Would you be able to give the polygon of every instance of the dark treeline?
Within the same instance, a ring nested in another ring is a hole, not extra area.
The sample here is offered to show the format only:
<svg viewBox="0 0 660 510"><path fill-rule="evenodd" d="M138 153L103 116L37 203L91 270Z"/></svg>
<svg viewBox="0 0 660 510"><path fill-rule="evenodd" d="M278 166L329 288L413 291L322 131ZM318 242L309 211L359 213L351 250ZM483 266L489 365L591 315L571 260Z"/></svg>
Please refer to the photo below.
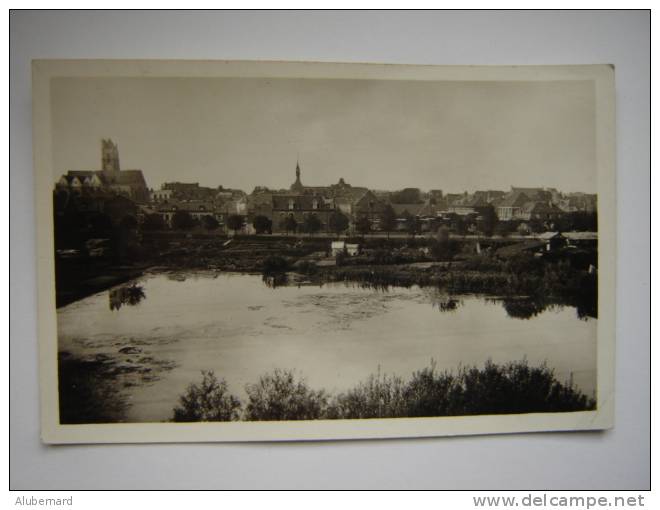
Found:
<svg viewBox="0 0 660 510"><path fill-rule="evenodd" d="M562 383L555 378L553 371L544 365L532 367L525 361L497 364L489 361L481 368L465 367L453 372L438 372L434 364L415 373L407 380L395 375L383 375L379 372L347 391L336 395L310 388L302 377L298 377L291 371L277 369L259 378L256 383L246 385L247 401L243 401L229 392L226 381L217 378L212 371L202 372L202 380L189 386L174 409L172 421L185 422L210 421L258 421L419 417L585 411L595 409L595 400L584 395L570 383Z"/></svg>

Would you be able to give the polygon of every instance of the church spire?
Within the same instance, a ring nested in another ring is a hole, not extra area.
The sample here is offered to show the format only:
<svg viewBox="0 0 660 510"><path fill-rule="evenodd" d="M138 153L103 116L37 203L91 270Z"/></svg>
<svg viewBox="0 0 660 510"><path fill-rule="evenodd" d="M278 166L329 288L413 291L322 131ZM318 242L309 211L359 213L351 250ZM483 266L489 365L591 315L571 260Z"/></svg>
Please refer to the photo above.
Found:
<svg viewBox="0 0 660 510"><path fill-rule="evenodd" d="M304 190L304 186L302 185L300 177L301 173L299 162L299 159L297 159L296 168L296 179L294 183L290 186L291 191L301 192Z"/></svg>

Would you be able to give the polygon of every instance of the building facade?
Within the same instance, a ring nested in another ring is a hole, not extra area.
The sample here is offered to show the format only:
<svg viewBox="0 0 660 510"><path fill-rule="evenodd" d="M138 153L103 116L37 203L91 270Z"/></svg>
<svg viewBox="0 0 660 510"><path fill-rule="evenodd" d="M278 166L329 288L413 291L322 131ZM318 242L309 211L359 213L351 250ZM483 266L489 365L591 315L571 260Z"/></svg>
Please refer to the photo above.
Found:
<svg viewBox="0 0 660 510"><path fill-rule="evenodd" d="M56 188L65 189L78 194L85 193L93 194L97 192L112 193L126 197L138 203L147 203L150 199L150 193L141 170L121 170L119 162L119 153L117 145L109 139L103 139L101 150L101 170L82 171L70 170L57 181Z"/></svg>

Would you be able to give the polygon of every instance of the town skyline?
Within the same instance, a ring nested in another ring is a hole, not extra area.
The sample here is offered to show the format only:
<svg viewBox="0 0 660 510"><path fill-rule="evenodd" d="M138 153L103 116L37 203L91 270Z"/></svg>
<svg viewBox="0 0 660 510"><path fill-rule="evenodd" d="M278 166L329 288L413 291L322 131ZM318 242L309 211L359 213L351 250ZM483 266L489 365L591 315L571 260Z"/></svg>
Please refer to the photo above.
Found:
<svg viewBox="0 0 660 510"><path fill-rule="evenodd" d="M336 179L329 179L328 182L316 182L308 183L304 175L304 166L300 164L302 175L301 179L306 187L326 187L337 183L342 180L347 184L356 187L363 187L376 192L394 192L401 191L407 188L413 188L418 189L423 193L439 190L446 194L461 194L466 193L471 195L476 192L485 191L509 191L513 189L534 188L549 190L553 189L562 193L569 194L582 193L596 196L596 192L589 192L577 189L563 189L549 186L539 185L523 185L516 183L510 183L499 188L491 188L487 189L476 185L471 188L463 189L446 189L439 185L434 187L426 188L416 186L412 183L404 188L392 189L380 188L372 186L365 182L354 182L344 176L340 176ZM221 183L208 183L197 181L193 179L181 179L170 181L164 181L157 185L152 186L147 180L150 189L155 191L163 189L163 186L176 183L184 183L197 184L202 188L207 188L218 189L221 187L225 189L234 189L246 192L247 195L251 193L256 189L237 186L227 186ZM261 186L257 184L256 188L267 188L269 191L286 193L290 191L290 184L284 183L276 187ZM288 175L289 180L292 181L292 176Z"/></svg>
<svg viewBox="0 0 660 510"><path fill-rule="evenodd" d="M422 188L412 185L397 189L388 189L369 186L364 183L352 182L341 176L337 180L324 183L303 183L305 187L314 188L319 188L338 183L345 183L351 186L363 187L376 192L395 192L410 188L418 189L423 193L439 190L446 194L452 194L457 195L466 193L471 195L477 192L492 191L510 191L516 189L533 188L547 190L554 190L566 194L577 194L581 193L594 195L597 193L591 193L581 190L568 190L554 187L539 185L518 185L518 183L511 183L507 186L496 189L495 188L487 189L476 186L471 189L451 190L440 187ZM200 188L217 189L234 189L250 194L258 189L281 193L291 192L290 186L284 185L273 187L258 185L250 189L238 186L226 186L221 183L208 183L187 179L164 181L159 184L154 185L145 178L148 189L152 191L163 190L167 185L176 184L197 184ZM298 157L295 167L296 178L302 178L303 168ZM101 165L97 164L98 168L76 169L72 172L93 172L102 170ZM118 168L120 170L143 171L135 166L128 169ZM111 138L107 139L112 142Z"/></svg>
<svg viewBox="0 0 660 510"><path fill-rule="evenodd" d="M58 78L53 80L53 178L69 170L98 170L98 142L109 136L121 147L121 169L142 169L150 188L156 189L166 182L197 182L205 186L239 188L249 192L257 185L279 190L289 183L298 158L306 186L328 185L342 178L354 185L380 190L395 190L410 187L457 192L539 186L571 192L595 193L596 180L594 92L589 82L527 82L502 84L474 82L382 82L362 80L196 79Z"/></svg>

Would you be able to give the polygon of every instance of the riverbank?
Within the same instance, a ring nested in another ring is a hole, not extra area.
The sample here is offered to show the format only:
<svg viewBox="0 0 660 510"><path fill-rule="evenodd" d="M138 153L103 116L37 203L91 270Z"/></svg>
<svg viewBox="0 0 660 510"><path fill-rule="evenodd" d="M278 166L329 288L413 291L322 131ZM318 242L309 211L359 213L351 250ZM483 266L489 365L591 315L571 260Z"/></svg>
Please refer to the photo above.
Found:
<svg viewBox="0 0 660 510"><path fill-rule="evenodd" d="M536 305L529 310L540 309L550 304L577 306L580 317L597 317L597 276L587 268L597 258L595 249L579 252L563 251L537 256L524 252L505 259L495 256L496 249L521 243L512 239L452 240L445 246L439 246L435 240L426 238L391 239L377 238L361 240L359 256L348 256L342 253L333 257L328 239L312 238L247 236L235 238L207 237L182 239L169 236L154 236L143 240L145 248L142 258L132 264L116 265L93 259L77 260L57 260L57 307L62 306L141 276L147 269L156 267L161 271L200 271L254 273L265 274L265 283L273 287L298 283L302 280L319 285L330 282L350 282L376 288L421 286L440 288L449 293L475 293L505 296L528 296Z"/></svg>

